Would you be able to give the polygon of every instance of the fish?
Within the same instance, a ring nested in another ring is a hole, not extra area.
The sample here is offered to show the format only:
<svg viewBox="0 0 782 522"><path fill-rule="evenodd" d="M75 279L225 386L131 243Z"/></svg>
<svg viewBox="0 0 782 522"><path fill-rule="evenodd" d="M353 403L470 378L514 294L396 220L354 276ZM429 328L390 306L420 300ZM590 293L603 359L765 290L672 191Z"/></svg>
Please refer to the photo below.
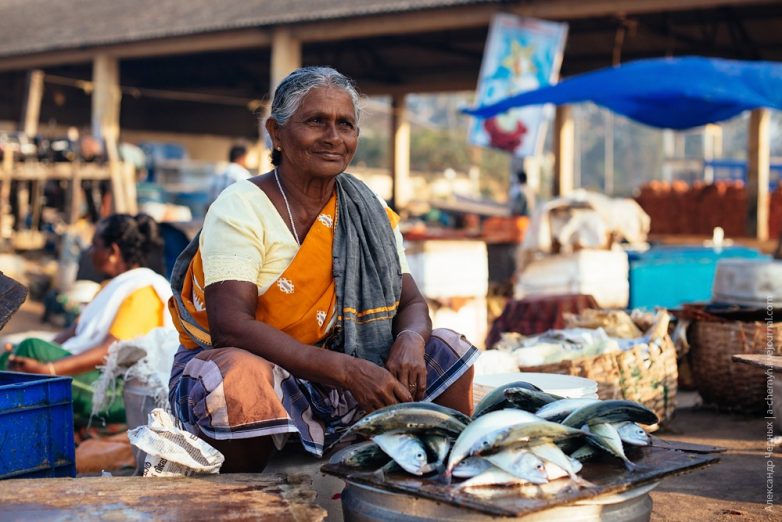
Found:
<svg viewBox="0 0 782 522"><path fill-rule="evenodd" d="M596 454L594 447L588 443L583 445L576 450L570 454L570 457L580 462L582 462L591 458Z"/></svg>
<svg viewBox="0 0 782 522"><path fill-rule="evenodd" d="M345 447L334 453L330 458L329 464L342 464L350 467L359 468L376 468L388 463L390 457L375 443L371 441L366 441Z"/></svg>
<svg viewBox="0 0 782 522"><path fill-rule="evenodd" d="M544 420L537 421L514 425L487 433L482 437L469 449L468 454L472 456L484 456L499 452L509 448L524 447L550 442L555 442L565 439L587 436L587 433L581 430Z"/></svg>
<svg viewBox="0 0 782 522"><path fill-rule="evenodd" d="M505 396L504 391L509 388L524 388L533 391L542 391L539 387L524 381L515 381L498 387L493 390L482 399L476 406L473 413L473 419L490 412L508 408L512 406Z"/></svg>
<svg viewBox="0 0 782 522"><path fill-rule="evenodd" d="M493 465L490 468L462 483L457 487L462 488L467 488L493 486L506 486L527 484L527 481L505 471Z"/></svg>
<svg viewBox="0 0 782 522"><path fill-rule="evenodd" d="M540 421L538 417L528 412L515 409L504 409L484 414L473 421L456 439L451 450L446 469L446 480L450 477L450 473L457 464L471 455L474 446L480 446L484 437L489 434L500 429L519 424Z"/></svg>
<svg viewBox="0 0 782 522"><path fill-rule="evenodd" d="M534 484L544 484L548 482L547 474L544 463L540 458L527 449L519 448L512 448L484 457L490 462L497 467L515 476L523 479Z"/></svg>
<svg viewBox="0 0 782 522"><path fill-rule="evenodd" d="M617 430L612 424L606 422L587 425L587 430L593 435L586 439L597 447L623 460L626 468L630 471L634 471L637 466L628 459L625 454L621 439Z"/></svg>
<svg viewBox="0 0 782 522"><path fill-rule="evenodd" d="M455 466L452 473L454 477L461 478L472 478L495 466L491 462L481 457L468 457Z"/></svg>
<svg viewBox="0 0 782 522"><path fill-rule="evenodd" d="M420 406L421 403L407 403L402 405L395 405L377 410L367 415L355 423L342 434L341 439L352 433L358 434L370 438L376 435L389 432L428 433L444 434L455 438L466 428L466 424L450 414L439 409L434 409L429 406Z"/></svg>
<svg viewBox="0 0 782 522"><path fill-rule="evenodd" d="M547 404L563 399L563 397L545 392L518 387L511 387L504 390L505 397L514 407L531 412L535 412Z"/></svg>
<svg viewBox="0 0 782 522"><path fill-rule="evenodd" d="M622 421L624 422L612 423L612 427L616 428L622 442L635 446L647 446L651 445L651 439L647 432L640 426L636 423L629 421Z"/></svg>
<svg viewBox="0 0 782 522"><path fill-rule="evenodd" d="M445 462L449 453L453 439L444 435L432 434L423 434L418 436L423 443L427 454L427 465L425 466L424 473L434 471L443 472L445 467Z"/></svg>
<svg viewBox="0 0 782 522"><path fill-rule="evenodd" d="M417 436L407 433L393 433L376 434L371 440L375 443L400 466L406 471L412 474L419 476L424 474L427 463L427 455L423 443Z"/></svg>
<svg viewBox="0 0 782 522"><path fill-rule="evenodd" d="M543 419L555 422L560 422L576 409L599 401L599 399L587 398L567 398L549 403L537 410L535 414Z"/></svg>
<svg viewBox="0 0 782 522"><path fill-rule="evenodd" d="M623 400L605 400L583 406L574 411L560 422L564 425L574 427L580 427L586 424L595 424L627 421L638 422L644 424L654 424L658 422L658 417L654 412L639 403Z"/></svg>
<svg viewBox="0 0 782 522"><path fill-rule="evenodd" d="M579 485L583 487L593 486L593 484L577 476L577 472L583 467L580 462L576 461L576 465L574 465L572 460L558 447L552 443L545 443L529 447L529 451L544 461L555 465L565 471L570 478Z"/></svg>

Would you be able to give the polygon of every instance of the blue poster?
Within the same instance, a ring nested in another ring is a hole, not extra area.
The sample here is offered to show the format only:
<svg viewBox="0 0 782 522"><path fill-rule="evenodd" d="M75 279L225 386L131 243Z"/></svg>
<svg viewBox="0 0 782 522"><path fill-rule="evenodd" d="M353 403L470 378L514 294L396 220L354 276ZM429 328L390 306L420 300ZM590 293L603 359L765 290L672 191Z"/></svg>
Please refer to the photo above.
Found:
<svg viewBox="0 0 782 522"><path fill-rule="evenodd" d="M479 106L495 102L512 95L556 83L558 79L567 32L567 24L524 18L508 14L498 14L493 18L486 43L474 105ZM476 118L471 126L469 138L471 144L503 150L520 157L534 155L539 133L545 118L544 106L532 106L511 110L498 116L486 119Z"/></svg>

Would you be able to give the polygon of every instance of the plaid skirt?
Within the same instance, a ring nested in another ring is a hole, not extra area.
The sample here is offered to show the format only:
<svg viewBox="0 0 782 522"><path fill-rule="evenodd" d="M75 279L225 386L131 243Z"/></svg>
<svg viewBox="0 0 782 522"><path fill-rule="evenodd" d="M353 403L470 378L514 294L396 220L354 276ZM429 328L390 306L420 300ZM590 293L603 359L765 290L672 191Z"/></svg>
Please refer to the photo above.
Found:
<svg viewBox="0 0 782 522"><path fill-rule="evenodd" d="M272 436L277 448L281 448L288 434L295 433L306 450L318 456L336 440L345 429L364 415L350 392L340 388L318 384L297 378L282 368L244 350L236 348L188 349L181 347L175 355L169 388L169 398L174 414L189 432L219 440ZM425 401L431 401L441 394L468 370L478 357L479 351L462 336L452 330L435 329L425 349L425 360L427 368L427 384Z"/></svg>

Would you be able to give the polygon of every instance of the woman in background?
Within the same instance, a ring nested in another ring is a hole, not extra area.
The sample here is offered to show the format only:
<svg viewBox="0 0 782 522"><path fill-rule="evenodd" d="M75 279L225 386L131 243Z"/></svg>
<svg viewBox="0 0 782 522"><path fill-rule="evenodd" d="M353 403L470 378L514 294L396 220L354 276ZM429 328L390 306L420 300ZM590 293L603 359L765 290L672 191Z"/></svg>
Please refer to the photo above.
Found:
<svg viewBox="0 0 782 522"><path fill-rule="evenodd" d="M162 255L162 243L157 224L151 217L141 214L135 216L116 214L103 219L97 225L90 252L94 268L110 278L83 311L74 325L58 334L52 342L31 338L20 342L11 353L0 358L0 368L29 373L73 376L73 400L75 420L78 424L88 422L92 409L93 384L100 374L96 367L104 362L110 346L117 341L132 339L171 322L165 305L171 293L168 281L148 267L161 267L158 257ZM124 422L125 416L121 388L102 417L107 422Z"/></svg>

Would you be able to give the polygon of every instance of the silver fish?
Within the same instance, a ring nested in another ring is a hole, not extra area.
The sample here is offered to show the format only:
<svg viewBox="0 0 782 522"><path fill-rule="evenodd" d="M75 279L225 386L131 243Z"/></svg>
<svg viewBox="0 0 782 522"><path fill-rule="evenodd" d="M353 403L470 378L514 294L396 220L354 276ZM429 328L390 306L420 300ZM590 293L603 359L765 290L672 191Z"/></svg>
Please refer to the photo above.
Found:
<svg viewBox="0 0 782 522"><path fill-rule="evenodd" d="M627 421L638 422L644 424L654 424L659 421L655 413L644 406L635 402L623 400L606 400L587 405L577 409L560 422L564 425L574 427L580 427L585 424L611 423L616 422Z"/></svg>
<svg viewBox="0 0 782 522"><path fill-rule="evenodd" d="M563 397L541 391L531 390L518 387L505 388L504 394L507 400L514 406L525 411L534 412L538 410L547 404L563 399Z"/></svg>
<svg viewBox="0 0 782 522"><path fill-rule="evenodd" d="M543 420L539 421L513 425L505 428L493 431L483 436L468 452L471 455L485 456L508 448L525 447L548 442L556 442L565 439L583 437L587 435L584 431Z"/></svg>
<svg viewBox="0 0 782 522"><path fill-rule="evenodd" d="M567 398L552 402L547 404L536 411L535 414L543 419L555 422L560 422L576 409L599 401L599 399L587 398Z"/></svg>
<svg viewBox="0 0 782 522"><path fill-rule="evenodd" d="M428 407L421 407L414 403L408 403L403 405L396 405L378 410L367 415L351 426L340 438L344 438L347 434L354 433L367 437L389 432L428 433L446 434L455 438L465 429L466 425L455 417L445 412Z"/></svg>
<svg viewBox="0 0 782 522"><path fill-rule="evenodd" d="M426 435L422 433L419 437L423 443L427 452L428 462L424 470L424 474L436 470L442 472L445 466L445 461L449 453L451 446L453 440L449 437L443 435L433 434Z"/></svg>
<svg viewBox="0 0 782 522"><path fill-rule="evenodd" d="M573 461L558 447L554 444L550 443L535 445L530 447L529 451L541 459L556 466L566 472L570 479L582 486L591 486L592 484L582 479L575 474L583 467L577 460L575 467Z"/></svg>
<svg viewBox="0 0 782 522"><path fill-rule="evenodd" d="M487 460L481 457L468 457L460 462L453 470L453 476L459 478L471 478L476 476L493 467L493 465Z"/></svg>
<svg viewBox="0 0 782 522"><path fill-rule="evenodd" d="M505 396L505 390L511 388L523 388L535 391L543 391L536 386L530 383L523 381L516 381L498 387L493 390L482 399L475 408L473 414L473 419L490 412L508 408L512 406Z"/></svg>
<svg viewBox="0 0 782 522"><path fill-rule="evenodd" d="M426 451L423 444L419 438L408 433L384 433L373 437L372 440L389 456L400 466L406 471L417 476L423 475L427 461Z"/></svg>
<svg viewBox="0 0 782 522"><path fill-rule="evenodd" d="M459 436L454 443L449 457L446 471L448 475L458 463L469 456L474 447L481 447L484 437L500 429L519 424L541 421L538 417L530 413L514 409L506 409L487 413L474 420Z"/></svg>
<svg viewBox="0 0 782 522"><path fill-rule="evenodd" d="M635 446L648 446L651 444L651 440L647 432L640 426L636 423L629 421L623 421L625 422L612 423L612 427L616 428L622 442Z"/></svg>
<svg viewBox="0 0 782 522"><path fill-rule="evenodd" d="M636 466L626 457L619 434L615 427L609 423L588 424L587 430L593 435L588 437L588 441L607 452L623 460L627 469L631 471L635 470Z"/></svg>
<svg viewBox="0 0 782 522"><path fill-rule="evenodd" d="M490 468L460 484L458 488L467 488L493 486L505 486L526 484L528 482L493 465Z"/></svg>
<svg viewBox="0 0 782 522"><path fill-rule="evenodd" d="M570 457L578 461L582 461L587 460L593 457L596 453L594 447L587 443L582 446L572 453L571 452Z"/></svg>
<svg viewBox="0 0 782 522"><path fill-rule="evenodd" d="M331 456L329 462L331 464L342 464L350 467L361 468L376 468L389 462L390 459L376 443L370 441L366 441L342 448Z"/></svg>
<svg viewBox="0 0 782 522"><path fill-rule="evenodd" d="M544 484L548 482L545 466L542 460L530 451L526 449L507 449L507 450L485 457L486 459L497 467L515 476L535 484Z"/></svg>

